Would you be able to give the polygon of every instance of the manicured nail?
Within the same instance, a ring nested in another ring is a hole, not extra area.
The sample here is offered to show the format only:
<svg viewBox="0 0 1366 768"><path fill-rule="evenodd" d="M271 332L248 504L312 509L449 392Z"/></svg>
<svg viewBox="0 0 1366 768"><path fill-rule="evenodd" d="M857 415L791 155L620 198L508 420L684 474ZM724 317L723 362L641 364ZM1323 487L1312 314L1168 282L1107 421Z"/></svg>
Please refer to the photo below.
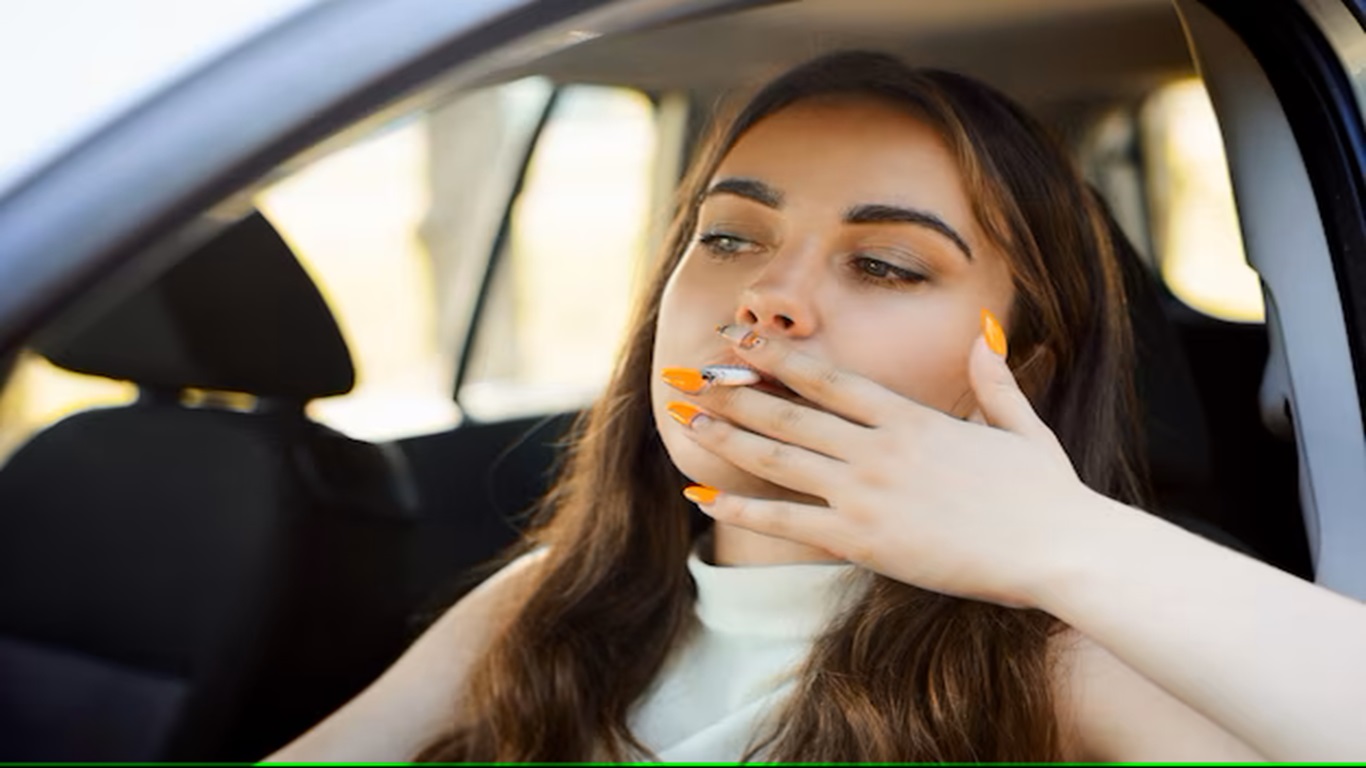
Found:
<svg viewBox="0 0 1366 768"><path fill-rule="evenodd" d="M1006 357L1008 352L1006 336L999 322L989 309L983 308L981 312L981 317L983 332L987 343L990 349L1001 357Z"/></svg>
<svg viewBox="0 0 1366 768"><path fill-rule="evenodd" d="M661 375L664 381L675 388L687 393L694 394L701 391L706 386L706 380L701 371L693 368L679 367L670 367L662 369Z"/></svg>
<svg viewBox="0 0 1366 768"><path fill-rule="evenodd" d="M697 484L686 487L683 491L683 494L688 500L698 504L710 504L715 501L719 493L717 489L704 485Z"/></svg>
<svg viewBox="0 0 1366 768"><path fill-rule="evenodd" d="M763 343L763 339L748 326L740 324L727 324L718 326L715 331L723 337L744 349L751 349Z"/></svg>
<svg viewBox="0 0 1366 768"><path fill-rule="evenodd" d="M686 402L674 401L667 404L667 409L670 415L677 421L684 426L691 427L693 423L699 416L703 415L703 411L696 406Z"/></svg>

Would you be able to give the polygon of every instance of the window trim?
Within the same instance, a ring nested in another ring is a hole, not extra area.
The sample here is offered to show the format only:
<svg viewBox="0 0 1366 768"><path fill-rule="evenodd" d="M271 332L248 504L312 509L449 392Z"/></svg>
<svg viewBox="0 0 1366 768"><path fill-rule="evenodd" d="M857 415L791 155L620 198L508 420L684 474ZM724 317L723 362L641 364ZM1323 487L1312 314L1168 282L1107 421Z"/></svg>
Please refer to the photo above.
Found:
<svg viewBox="0 0 1366 768"><path fill-rule="evenodd" d="M1267 292L1267 329L1274 353L1262 383L1263 420L1274 421L1286 402L1291 406L1300 464L1301 498L1317 582L1346 594L1366 599L1366 563L1359 555L1366 542L1366 518L1359 501L1366 496L1366 443L1362 420L1366 410L1366 377L1362 373L1366 303L1366 230L1361 223L1366 156L1361 113L1340 59L1303 6L1288 0L1271 0L1253 5L1231 0L1176 0L1194 52L1211 92L1225 137L1249 260L1258 268Z"/></svg>
<svg viewBox="0 0 1366 768"><path fill-rule="evenodd" d="M511 233L516 206L524 191L530 167L535 157L545 130L553 118L564 87L557 84L549 94L534 125L517 166L514 183L507 196L497 229L484 262L484 267L465 330L455 370L452 397L457 403L470 370L475 350L475 341L481 328L498 270L504 259Z"/></svg>
<svg viewBox="0 0 1366 768"><path fill-rule="evenodd" d="M1252 4L1235 0L1200 0L1243 40L1263 71L1282 106L1305 163L1327 239L1348 334L1359 405L1366 414L1366 226L1366 133L1352 80L1343 69L1343 63L1317 23L1300 4L1287 0Z"/></svg>

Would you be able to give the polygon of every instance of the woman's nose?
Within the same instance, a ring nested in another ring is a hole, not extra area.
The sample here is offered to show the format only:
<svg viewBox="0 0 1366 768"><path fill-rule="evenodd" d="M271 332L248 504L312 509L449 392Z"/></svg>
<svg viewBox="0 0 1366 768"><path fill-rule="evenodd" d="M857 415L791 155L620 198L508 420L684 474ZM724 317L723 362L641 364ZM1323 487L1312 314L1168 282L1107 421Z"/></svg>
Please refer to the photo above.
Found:
<svg viewBox="0 0 1366 768"><path fill-rule="evenodd" d="M807 336L814 332L817 326L817 312L814 304L812 276L798 274L790 267L781 274L773 274L774 270L770 270L745 289L737 306L736 317L737 322L754 326L761 331L778 332L788 336Z"/></svg>

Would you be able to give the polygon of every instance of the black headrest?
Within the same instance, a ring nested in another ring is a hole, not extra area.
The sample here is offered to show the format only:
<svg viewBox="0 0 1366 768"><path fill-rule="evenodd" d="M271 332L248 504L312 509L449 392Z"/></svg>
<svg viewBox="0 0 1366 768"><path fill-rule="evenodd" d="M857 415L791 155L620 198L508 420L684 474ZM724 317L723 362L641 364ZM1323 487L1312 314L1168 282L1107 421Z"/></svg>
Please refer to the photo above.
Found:
<svg viewBox="0 0 1366 768"><path fill-rule="evenodd" d="M82 316L78 323L60 321L37 336L33 347L57 366L78 372L125 380L153 389L180 390L189 387L304 400L346 393L354 386L354 368L341 333L325 302L282 238L262 215L255 213L228 227L143 288L110 305L108 309Z"/></svg>

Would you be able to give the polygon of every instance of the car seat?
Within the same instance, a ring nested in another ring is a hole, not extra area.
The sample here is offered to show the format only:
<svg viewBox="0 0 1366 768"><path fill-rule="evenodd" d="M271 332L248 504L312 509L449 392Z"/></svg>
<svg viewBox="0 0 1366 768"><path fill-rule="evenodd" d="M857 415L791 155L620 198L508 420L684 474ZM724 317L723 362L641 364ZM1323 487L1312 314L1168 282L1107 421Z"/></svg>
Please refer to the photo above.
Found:
<svg viewBox="0 0 1366 768"><path fill-rule="evenodd" d="M1254 557L1261 556L1242 538L1235 533L1214 472L1212 442L1206 413L1186 351L1168 308L1179 303L1137 253L1108 208L1103 210L1121 269L1133 333L1135 352L1135 384L1139 405L1141 448L1150 481L1148 510L1193 532Z"/></svg>
<svg viewBox="0 0 1366 768"><path fill-rule="evenodd" d="M76 413L34 436L0 471L0 760L256 760L320 719L375 677L407 643L407 606L399 601L416 498L400 452L350 439L308 420L304 408L311 399L347 393L355 380L349 352L325 302L277 233L260 214L232 224L146 287L115 302L64 317L36 337L33 348L63 369L134 382L141 395L132 405ZM248 393L255 406L237 407L215 392ZM202 390L197 404L187 404L187 390Z"/></svg>

